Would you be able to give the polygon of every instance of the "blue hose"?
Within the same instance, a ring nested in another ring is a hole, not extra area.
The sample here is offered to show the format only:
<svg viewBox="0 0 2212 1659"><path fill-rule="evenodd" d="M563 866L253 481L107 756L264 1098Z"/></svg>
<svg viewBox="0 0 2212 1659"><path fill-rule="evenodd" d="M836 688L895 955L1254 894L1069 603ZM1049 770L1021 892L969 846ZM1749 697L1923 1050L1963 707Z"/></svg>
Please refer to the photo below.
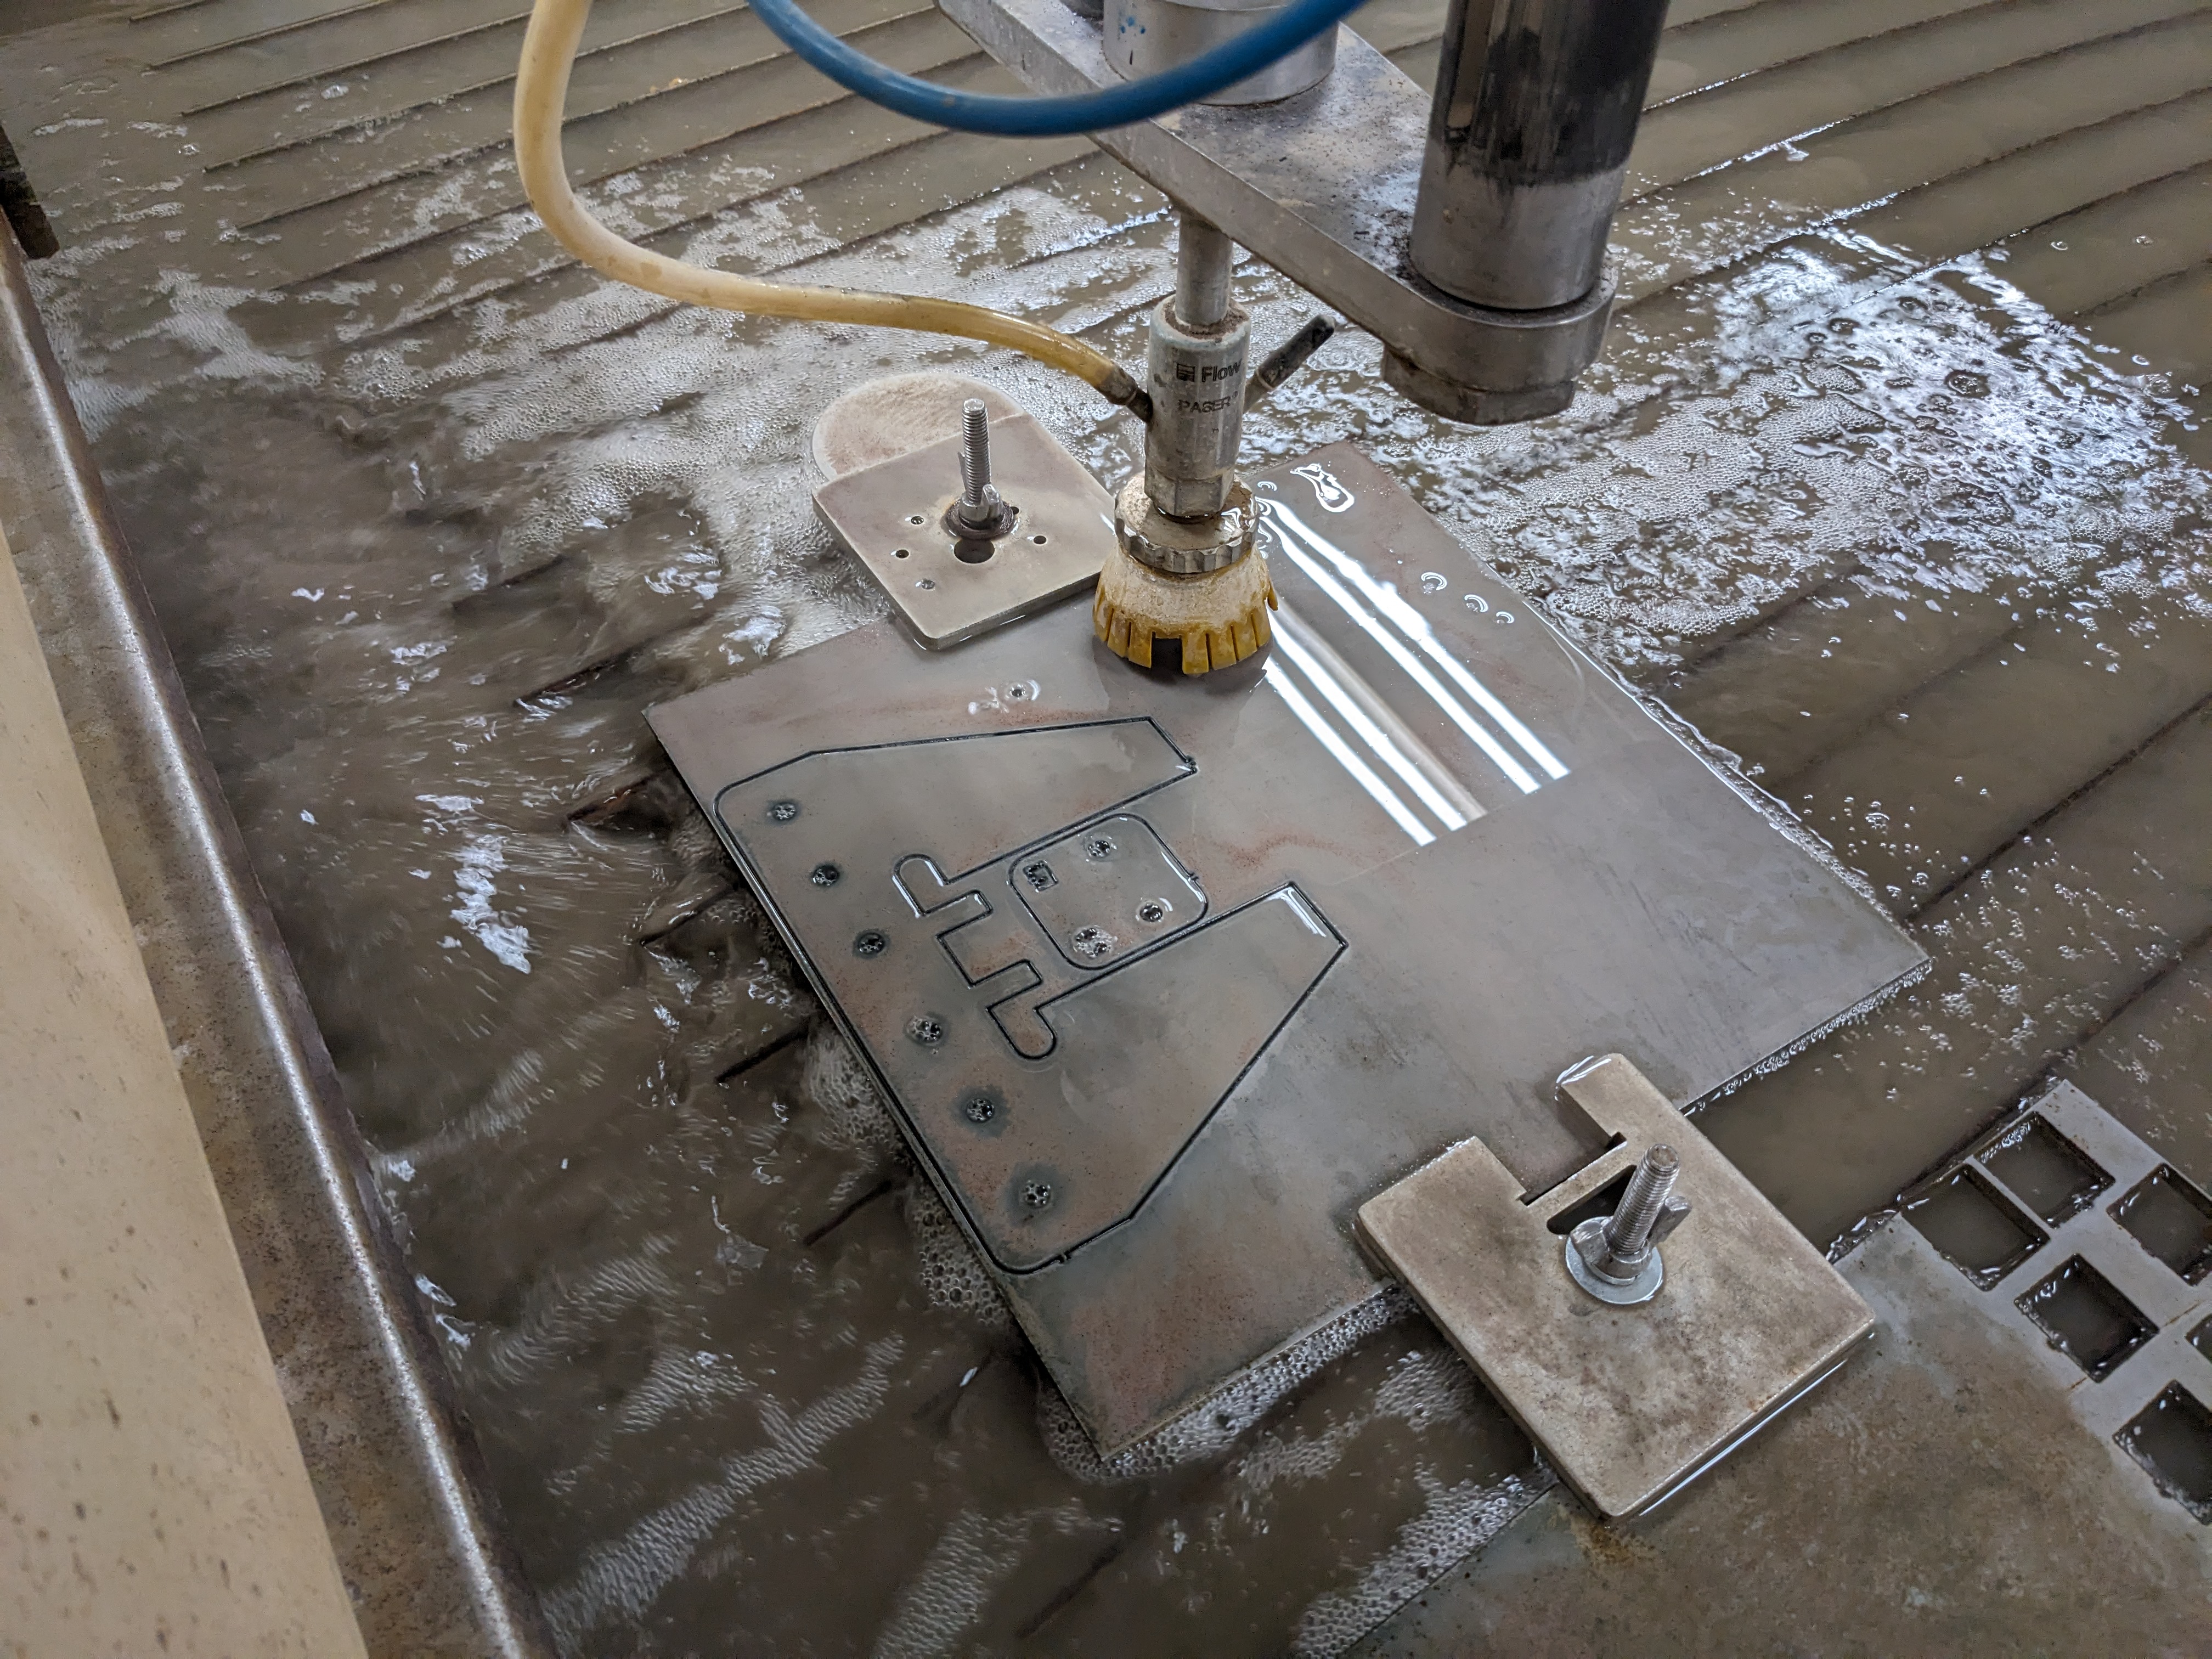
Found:
<svg viewBox="0 0 2212 1659"><path fill-rule="evenodd" d="M751 10L799 58L857 95L920 121L957 131L1002 137L1047 137L1094 132L1137 123L1202 100L1260 71L1340 22L1364 0L1297 0L1260 26L1175 68L1113 88L1071 96L1036 97L969 94L888 69L817 25L793 0L752 0Z"/></svg>

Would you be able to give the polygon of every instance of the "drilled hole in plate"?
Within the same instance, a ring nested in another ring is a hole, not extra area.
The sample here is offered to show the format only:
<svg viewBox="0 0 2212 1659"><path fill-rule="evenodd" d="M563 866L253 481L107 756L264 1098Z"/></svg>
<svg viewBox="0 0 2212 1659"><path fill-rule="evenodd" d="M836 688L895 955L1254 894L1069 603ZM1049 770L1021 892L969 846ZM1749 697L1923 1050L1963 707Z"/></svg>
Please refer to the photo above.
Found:
<svg viewBox="0 0 2212 1659"><path fill-rule="evenodd" d="M907 522L911 526L921 526L925 521L922 515L914 514L908 517Z"/></svg>
<svg viewBox="0 0 2212 1659"><path fill-rule="evenodd" d="M2016 1301L2018 1305L2045 1333L2050 1345L2075 1361L2093 1381L2101 1382L2156 1333L2156 1328L2124 1295L2081 1257L2075 1256Z"/></svg>
<svg viewBox="0 0 2212 1659"><path fill-rule="evenodd" d="M1047 544L1048 538L1045 534L1035 534L1030 538L1033 544L1040 546Z"/></svg>
<svg viewBox="0 0 2212 1659"><path fill-rule="evenodd" d="M904 559L910 556L910 550L905 548L898 548L894 550L894 558Z"/></svg>
<svg viewBox="0 0 2212 1659"><path fill-rule="evenodd" d="M953 550L957 558L964 564L975 565L989 562L995 556L996 545L991 539L981 538L962 538L954 543Z"/></svg>

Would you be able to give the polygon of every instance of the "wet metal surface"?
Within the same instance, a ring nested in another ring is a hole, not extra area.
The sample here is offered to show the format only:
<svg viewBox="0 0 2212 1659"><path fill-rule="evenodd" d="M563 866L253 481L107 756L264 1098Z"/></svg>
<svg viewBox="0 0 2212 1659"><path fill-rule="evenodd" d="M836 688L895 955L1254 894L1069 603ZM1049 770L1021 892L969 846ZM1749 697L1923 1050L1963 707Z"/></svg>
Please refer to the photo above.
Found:
<svg viewBox="0 0 2212 1659"><path fill-rule="evenodd" d="M1637 1651L1673 1659L1710 1654L2197 1653L2212 1613L2212 1528L2160 1486L2130 1445L2085 1424L2075 1412L2081 1396L2125 1386L2140 1353L2110 1382L2094 1384L1996 1296L1977 1289L1907 1225L1893 1220L1840 1265L1876 1316L1875 1338L1830 1383L1646 1521L1606 1528L1561 1497L1540 1501L1468 1563L1425 1591L1354 1650L1363 1659L1499 1652L1612 1654L1632 1626ZM2130 1440L2167 1453L2171 1406ZM2157 1375L2143 1374L2130 1407L2159 1392Z"/></svg>
<svg viewBox="0 0 2212 1659"><path fill-rule="evenodd" d="M1403 1280L1579 1497L1607 1520L1637 1516L1663 1504L1833 1373L1871 1334L1872 1317L1863 1298L1626 1059L1614 1054L1573 1070L1559 1087L1616 1144L1571 1180L1544 1194L1526 1192L1479 1139L1467 1142L1367 1201L1358 1212L1361 1237ZM1635 1306L1605 1306L1568 1275L1555 1219L1602 1189L1656 1146L1674 1148L1695 1210L1664 1245L1664 1279L1655 1297Z"/></svg>

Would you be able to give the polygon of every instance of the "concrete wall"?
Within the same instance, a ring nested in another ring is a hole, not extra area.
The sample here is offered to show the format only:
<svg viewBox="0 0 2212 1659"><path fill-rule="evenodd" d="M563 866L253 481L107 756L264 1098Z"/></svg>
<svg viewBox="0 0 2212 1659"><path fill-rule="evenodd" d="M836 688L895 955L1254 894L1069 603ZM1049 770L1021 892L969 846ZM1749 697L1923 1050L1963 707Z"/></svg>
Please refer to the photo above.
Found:
<svg viewBox="0 0 2212 1659"><path fill-rule="evenodd" d="M0 557L0 1655L76 1659L112 1655L358 1656L364 1651L30 617L10 558Z"/></svg>

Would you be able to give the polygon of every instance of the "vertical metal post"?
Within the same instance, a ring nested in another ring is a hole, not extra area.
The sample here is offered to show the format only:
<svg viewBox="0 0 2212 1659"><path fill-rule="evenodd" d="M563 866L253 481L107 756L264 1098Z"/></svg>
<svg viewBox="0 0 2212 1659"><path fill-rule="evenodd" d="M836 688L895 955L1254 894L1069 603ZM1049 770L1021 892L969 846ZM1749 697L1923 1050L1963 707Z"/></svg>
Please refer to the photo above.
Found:
<svg viewBox="0 0 2212 1659"><path fill-rule="evenodd" d="M1148 345L1148 386L1154 410L1146 435L1146 489L1158 511L1187 520L1220 514L1228 501L1240 442L1249 342L1249 319L1231 302L1230 281L1233 245L1219 228L1186 210L1180 213L1176 295L1153 313Z"/></svg>
<svg viewBox="0 0 2212 1659"><path fill-rule="evenodd" d="M1184 210L1178 214L1177 275L1175 313L1176 321L1185 329L1201 330L1215 327L1224 319L1229 307L1229 287L1233 246L1227 235L1212 223Z"/></svg>
<svg viewBox="0 0 2212 1659"><path fill-rule="evenodd" d="M1411 257L1419 275L1450 295L1484 307L1526 312L1567 305L1591 292L1601 276L1605 245L1664 21L1668 0L1451 0L1412 234Z"/></svg>

